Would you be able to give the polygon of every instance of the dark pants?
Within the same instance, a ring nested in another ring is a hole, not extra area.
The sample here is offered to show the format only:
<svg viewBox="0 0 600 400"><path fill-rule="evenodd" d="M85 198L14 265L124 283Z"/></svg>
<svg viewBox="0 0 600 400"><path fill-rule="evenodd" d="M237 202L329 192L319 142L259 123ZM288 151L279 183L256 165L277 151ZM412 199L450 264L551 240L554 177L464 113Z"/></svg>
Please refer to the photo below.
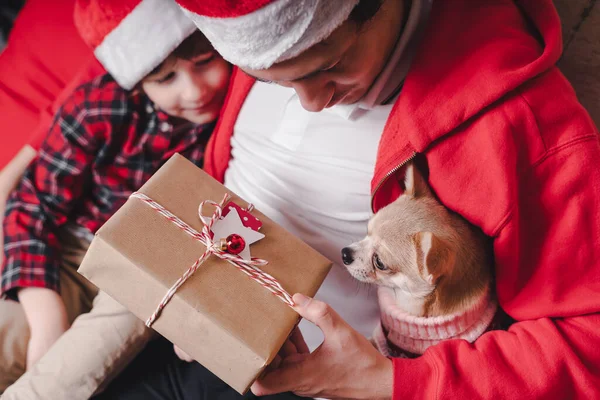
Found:
<svg viewBox="0 0 600 400"><path fill-rule="evenodd" d="M250 399L279 400L292 400L301 398L292 394L284 394L261 397L257 397L249 392L244 397L240 395L198 363L189 363L179 360L173 350L172 344L162 338L152 342L116 380L101 394L93 399L98 400L217 400Z"/></svg>

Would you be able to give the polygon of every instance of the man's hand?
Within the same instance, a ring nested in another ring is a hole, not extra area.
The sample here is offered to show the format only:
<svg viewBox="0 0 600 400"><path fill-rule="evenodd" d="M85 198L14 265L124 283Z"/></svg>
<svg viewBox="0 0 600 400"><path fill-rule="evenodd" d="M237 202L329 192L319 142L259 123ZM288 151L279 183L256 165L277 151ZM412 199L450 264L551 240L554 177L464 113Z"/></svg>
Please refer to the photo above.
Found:
<svg viewBox="0 0 600 400"><path fill-rule="evenodd" d="M66 309L63 301L59 294L52 290L44 288L25 288L19 290L18 295L20 301L24 309L29 325L31 333L30 340L28 345L27 362L27 369L31 368L50 348L69 327Z"/></svg>
<svg viewBox="0 0 600 400"><path fill-rule="evenodd" d="M321 397L336 399L392 399L393 363L377 351L366 338L354 330L333 310L325 303L297 294L293 298L296 304L295 310L303 317L317 325L324 332L325 340L311 355L299 332L295 332L281 350L280 356L259 380L252 387L252 392L259 396L291 391L300 396Z"/></svg>

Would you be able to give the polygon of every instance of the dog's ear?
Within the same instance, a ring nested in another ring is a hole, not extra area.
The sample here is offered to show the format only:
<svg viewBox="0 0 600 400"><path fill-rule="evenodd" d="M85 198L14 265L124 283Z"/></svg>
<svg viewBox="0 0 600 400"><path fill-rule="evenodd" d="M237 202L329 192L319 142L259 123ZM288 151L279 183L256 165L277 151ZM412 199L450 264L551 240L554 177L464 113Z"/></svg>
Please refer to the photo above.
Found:
<svg viewBox="0 0 600 400"><path fill-rule="evenodd" d="M440 278L448 273L454 262L455 254L447 242L430 232L420 232L414 235L414 239L417 250L417 263L420 273L429 284L435 284Z"/></svg>
<svg viewBox="0 0 600 400"><path fill-rule="evenodd" d="M404 194L414 197L423 197L427 196L431 197L432 195L431 191L427 183L421 174L418 170L413 163L409 163L406 167L405 174L405 189Z"/></svg>

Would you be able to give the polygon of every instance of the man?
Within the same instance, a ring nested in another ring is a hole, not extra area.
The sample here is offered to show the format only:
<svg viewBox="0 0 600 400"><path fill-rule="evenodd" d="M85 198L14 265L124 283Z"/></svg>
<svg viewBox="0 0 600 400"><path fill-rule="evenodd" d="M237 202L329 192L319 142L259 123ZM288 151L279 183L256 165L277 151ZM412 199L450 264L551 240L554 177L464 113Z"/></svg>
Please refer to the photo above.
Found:
<svg viewBox="0 0 600 400"><path fill-rule="evenodd" d="M371 208L375 212L400 195L404 163L414 158L426 173L430 186L443 204L460 214L495 240L496 289L501 307L516 321L507 331L491 331L472 344L452 339L433 347L418 359L385 359L365 339L378 317L374 298L352 286L341 268L334 268L315 300L296 295L297 311L323 331L325 338L321 345L315 328L306 323L281 352L282 360L252 387L257 396L288 391L311 397L372 399L437 398L591 398L600 396L598 335L600 324L600 248L599 233L600 145L596 128L555 65L561 51L560 22L550 0L528 1L491 0L475 3L465 0L428 2L424 0L302 1L286 0L218 1L178 0L224 58L238 66L220 125L208 146L205 168L217 179L339 264L339 249L364 235Z"/></svg>

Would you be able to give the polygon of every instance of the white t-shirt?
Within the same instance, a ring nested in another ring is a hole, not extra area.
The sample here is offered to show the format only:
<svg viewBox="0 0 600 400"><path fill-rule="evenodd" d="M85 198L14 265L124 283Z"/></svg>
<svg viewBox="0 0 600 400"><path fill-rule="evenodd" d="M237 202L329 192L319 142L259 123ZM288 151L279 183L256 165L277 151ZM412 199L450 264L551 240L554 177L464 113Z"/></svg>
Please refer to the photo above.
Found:
<svg viewBox="0 0 600 400"><path fill-rule="evenodd" d="M318 113L312 113L303 109L293 89L257 82L252 89L236 122L232 139L232 158L225 176L225 185L246 200L252 203L270 218L306 242L335 263L316 297L331 305L348 323L365 336L370 336L379 320L379 314L375 289L353 279L341 262L341 249L366 235L368 220L371 216L370 201L370 182L373 174L379 140L392 105L375 107L371 110L354 113L353 120L345 119L343 110L335 108ZM322 342L322 332L310 323L303 321L300 326L305 339L312 351Z"/></svg>

